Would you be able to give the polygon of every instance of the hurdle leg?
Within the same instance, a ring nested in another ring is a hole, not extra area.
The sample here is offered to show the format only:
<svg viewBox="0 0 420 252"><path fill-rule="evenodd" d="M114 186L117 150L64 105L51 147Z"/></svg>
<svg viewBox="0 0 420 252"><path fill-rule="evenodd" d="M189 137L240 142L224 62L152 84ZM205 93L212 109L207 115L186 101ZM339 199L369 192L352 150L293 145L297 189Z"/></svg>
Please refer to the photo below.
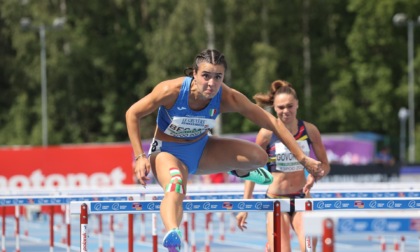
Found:
<svg viewBox="0 0 420 252"><path fill-rule="evenodd" d="M128 250L129 252L133 252L134 250L134 241L133 228L133 224L134 218L133 214L128 214Z"/></svg>
<svg viewBox="0 0 420 252"><path fill-rule="evenodd" d="M114 228L114 215L110 215L109 217L110 231L110 252L115 252L115 245Z"/></svg>
<svg viewBox="0 0 420 252"><path fill-rule="evenodd" d="M313 250L313 240L311 236L305 236L305 251L308 252L312 252ZM312 206L312 202L308 200L305 204L305 211L312 211L313 207Z"/></svg>
<svg viewBox="0 0 420 252"><path fill-rule="evenodd" d="M196 252L196 240L195 223L195 213L191 213L191 240L190 238L191 242L191 252Z"/></svg>
<svg viewBox="0 0 420 252"><path fill-rule="evenodd" d="M230 219L229 223L230 227L230 232L233 233L235 232L236 226L236 218L234 214L235 213L230 213L229 215Z"/></svg>
<svg viewBox="0 0 420 252"><path fill-rule="evenodd" d="M98 214L100 215L97 215L98 223L98 252L103 252L103 218L102 214Z"/></svg>
<svg viewBox="0 0 420 252"><path fill-rule="evenodd" d="M213 219L213 213L210 213L209 216L209 229L210 233L209 231L210 237L209 237L210 239L211 244L214 240L214 225L212 217Z"/></svg>
<svg viewBox="0 0 420 252"><path fill-rule="evenodd" d="M405 236L401 236L401 241L400 248L401 252L405 252Z"/></svg>
<svg viewBox="0 0 420 252"><path fill-rule="evenodd" d="M83 252L87 252L87 238L88 234L87 233L88 217L87 204L83 203L81 206L80 221L80 251Z"/></svg>
<svg viewBox="0 0 420 252"><path fill-rule="evenodd" d="M275 201L274 203L273 218L273 225L274 247L274 251L281 251L281 236L280 238L281 230L281 205L279 201Z"/></svg>
<svg viewBox="0 0 420 252"><path fill-rule="evenodd" d="M59 224L59 228L61 232L61 242L64 244L66 244L66 238L67 240L66 231L66 207L65 205L61 205L60 208L60 213L62 218L62 222L60 226Z"/></svg>
<svg viewBox="0 0 420 252"><path fill-rule="evenodd" d="M140 240L141 242L145 242L146 240L146 227L145 214L143 213L141 214L140 215L140 224L141 222L140 229Z"/></svg>
<svg viewBox="0 0 420 252"><path fill-rule="evenodd" d="M67 252L70 252L71 248L71 232L70 215L70 208L68 204L66 205L65 206L65 218L66 230L66 234L67 238L66 239L67 248Z"/></svg>
<svg viewBox="0 0 420 252"><path fill-rule="evenodd" d="M386 251L386 241L384 236L380 236L381 251L384 252Z"/></svg>
<svg viewBox="0 0 420 252"><path fill-rule="evenodd" d="M398 238L394 237L394 251L400 251L400 242L399 244Z"/></svg>
<svg viewBox="0 0 420 252"><path fill-rule="evenodd" d="M56 206L52 205L50 207L50 251L52 252L54 247L54 207Z"/></svg>
<svg viewBox="0 0 420 252"><path fill-rule="evenodd" d="M23 235L27 237L28 235L29 237L28 223L29 221L27 207L26 209L23 205L21 208L23 216L24 216L24 220L22 224L23 228Z"/></svg>
<svg viewBox="0 0 420 252"><path fill-rule="evenodd" d="M157 228L157 216L154 212L152 215L152 232L153 248L153 252L157 252L158 250L158 245Z"/></svg>
<svg viewBox="0 0 420 252"><path fill-rule="evenodd" d="M15 230L16 248L16 252L20 252L20 238L19 240L20 232L20 208L19 206L15 206Z"/></svg>
<svg viewBox="0 0 420 252"><path fill-rule="evenodd" d="M183 213L183 221L184 235L183 239L184 243L184 251L187 252L189 251L189 243L188 234L189 236L188 229L188 213Z"/></svg>
<svg viewBox="0 0 420 252"><path fill-rule="evenodd" d="M308 252L313 252L313 246L312 237L310 236L306 236L305 239L305 251Z"/></svg>
<svg viewBox="0 0 420 252"><path fill-rule="evenodd" d="M205 236L206 234L205 241L205 252L210 252L210 244L212 240L211 227L211 213L206 213L205 216Z"/></svg>
<svg viewBox="0 0 420 252"><path fill-rule="evenodd" d="M334 252L334 224L332 220L333 219L327 218L323 221L323 228L322 247L322 251L325 252Z"/></svg>
<svg viewBox="0 0 420 252"><path fill-rule="evenodd" d="M219 212L219 237L220 241L224 241L225 239L225 215L222 211L220 214Z"/></svg>
<svg viewBox="0 0 420 252"><path fill-rule="evenodd" d="M1 248L2 246L2 252L6 252L5 241L6 225L6 207L2 207L2 229L1 240L2 238L1 244L2 242Z"/></svg>

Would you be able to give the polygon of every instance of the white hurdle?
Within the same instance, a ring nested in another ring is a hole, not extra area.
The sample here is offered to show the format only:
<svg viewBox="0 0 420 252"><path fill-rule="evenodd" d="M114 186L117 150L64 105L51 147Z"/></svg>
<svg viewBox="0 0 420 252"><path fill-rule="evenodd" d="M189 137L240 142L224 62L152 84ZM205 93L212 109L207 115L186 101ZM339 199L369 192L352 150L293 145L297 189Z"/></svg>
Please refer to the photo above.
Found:
<svg viewBox="0 0 420 252"><path fill-rule="evenodd" d="M49 224L50 232L50 252L53 252L54 248L54 206L63 205L67 206L66 209L66 215L69 218L65 218L67 229L67 240L66 238L67 251L70 251L71 244L70 237L70 208L68 207L71 202L83 201L90 200L94 202L108 200L106 201L123 200L139 200L140 198L139 194L134 194L130 195L75 195L59 196L55 195L43 196L0 196L0 205L3 209L2 214L2 232L1 236L2 242L2 251L5 252L5 239L6 229L5 220L6 214L5 209L10 206L15 207L15 218L16 226L15 230L16 244L16 251L20 251L20 206L30 206L37 205L50 206L50 220Z"/></svg>
<svg viewBox="0 0 420 252"><path fill-rule="evenodd" d="M362 212L358 211L329 211L328 213L320 211L316 212L305 212L303 216L303 221L306 235L315 236L322 236L322 252L335 252L334 242L336 234L350 234L356 232L360 234L380 234L383 240L383 234L391 234L402 235L413 234L418 235L420 230L420 211L366 211ZM395 251L404 251L403 237L401 246L395 245ZM381 240L381 251L385 251L386 248ZM420 252L420 243L419 250Z"/></svg>
<svg viewBox="0 0 420 252"><path fill-rule="evenodd" d="M312 198L310 199L295 199L295 207L296 211L306 211L308 210L315 211L322 210L320 211L335 210L420 210L420 198L414 197L407 198L401 197L403 198L355 198L317 199Z"/></svg>
<svg viewBox="0 0 420 252"><path fill-rule="evenodd" d="M86 201L92 195L97 195L103 199L109 195L119 196L123 197L129 194L134 194L142 199L154 193L159 194L163 190L157 185L148 185L146 189L142 188L137 185L129 185L120 187L106 188L101 187L95 188L91 187L85 188L56 188L53 190L40 189L26 190L1 190L0 195L7 195L0 198L0 207L3 213L1 233L2 245L2 252L5 252L5 207L1 206L19 206L44 205L64 205L58 202L53 202L55 198L70 197L86 197L81 201ZM343 204L345 198L367 198L374 197L378 198L389 197L401 197L404 199L420 197L420 188L419 184L399 183L388 184L380 183L370 183L363 189L373 190L368 192L356 189L361 184L351 183L341 183L337 184L331 183L317 183L312 190L312 197L317 199L330 198L335 199L340 198ZM189 185L189 195L190 199L197 199L205 195L212 198L224 199L228 201L233 198L241 199L243 194L243 184L224 184L220 185L206 184L201 184L197 185ZM266 187L256 185L255 192L255 198L263 198ZM35 202L40 195L46 198L52 197L51 203L47 200L40 200ZM193 235L194 230L191 230L191 237L190 242L192 243L194 238ZM18 201L24 198L28 199L28 203ZM361 207L360 203L355 203L357 207ZM4 198L11 200L5 203ZM70 222L66 215L66 223ZM70 238L66 241L70 244ZM15 245L19 245L18 239ZM335 210L333 208L325 210ZM63 204L67 206L68 202ZM213 196L219 194L221 196ZM201 199L209 199L205 197ZM367 204L363 204L366 208ZM325 201L324 203L331 204Z"/></svg>
<svg viewBox="0 0 420 252"><path fill-rule="evenodd" d="M411 198L365 198L313 199L295 199L295 210L299 211L318 212L324 216L329 216L337 212L345 212L351 210L368 210L372 211L383 210L393 210L384 212L400 211L404 210L408 212L420 212L420 199L416 197ZM203 212L207 213L212 212L230 212L253 211L265 212L274 211L273 206L273 202L279 202L279 211L275 213L274 229L280 231L280 212L286 212L290 211L290 199L278 199L274 200L270 199L249 200L239 199L223 199L213 200L184 200L183 205L184 213L190 213ZM85 215L87 221L87 215L92 214L129 214L158 213L160 210L160 200L147 201L136 201L92 202L88 201L84 202L72 202L70 205L70 210L72 214L76 214ZM333 249L333 236L329 240L324 237L324 243L325 252L331 251L325 246L328 245ZM331 234L334 223L326 219L324 226L330 230L330 233L326 232L326 234ZM280 240L279 233L275 231L275 248L279 248ZM129 242L129 251L133 252L132 242ZM86 247L86 243L81 243L81 252ZM153 244L154 252L157 252L157 244ZM204 250L209 251L209 245L207 242ZM81 228L83 228L85 223L81 223Z"/></svg>
<svg viewBox="0 0 420 252"><path fill-rule="evenodd" d="M211 212L232 212L245 211L268 212L273 211L275 220L274 223L274 247L275 251L280 251L281 244L280 237L280 224L281 212L286 212L290 211L290 199L283 199L239 200L233 199L231 200L184 200L183 205L184 213ZM79 214L80 218L81 236L80 251L87 252L87 233L88 215L95 214L129 214L129 215L145 213L158 213L160 210L160 201L108 201L97 202L88 201L84 202L70 202L70 210L71 214ZM129 239L128 246L129 252L133 252L133 244ZM153 244L153 252L157 252L157 239L153 239L156 243Z"/></svg>
<svg viewBox="0 0 420 252"><path fill-rule="evenodd" d="M333 228L337 223L339 232L376 232L380 231L387 232L393 231L394 233L415 232L420 232L420 200L417 196L410 198L360 198L326 199L295 199L295 205L296 211L306 211L304 215L304 223L305 231L307 236L320 235L319 230L323 230L322 237L322 244L323 252L334 252L334 233L338 232ZM381 241L382 251L385 251L384 240ZM385 219L389 216L400 218L398 219ZM385 223L390 222L394 223L388 227ZM357 225L358 218L364 218ZM414 227L406 223L415 223ZM347 217L347 219L341 219L337 217ZM402 229L396 229L397 226ZM395 228L391 230L391 226Z"/></svg>
<svg viewBox="0 0 420 252"><path fill-rule="evenodd" d="M348 206L353 206L359 208L364 208L365 201L357 201L360 199L368 200L369 199L376 199L368 202L370 203L367 205L376 204L380 207L388 204L388 200L384 205L384 200L394 199L397 201L392 201L389 203L398 206L401 198L405 203L407 199L411 199L415 200L419 199L420 193L418 190L410 189L398 191L392 190L378 190L369 192L360 190L346 191L337 191L333 190L329 192L316 191L310 194L314 197L311 199L301 199L297 200L296 211L305 211L312 210L312 202L316 202L321 205L319 210L329 210L322 208L322 205L332 206L330 202L334 202L337 206L338 209ZM186 200L218 200L241 199L243 198L243 193L237 192L229 192L216 194L212 194L200 192L193 192L186 195ZM211 218L210 213L206 218L206 235L205 239L207 248L212 240L213 236L212 231ZM164 195L161 193L159 194L145 194L145 200L162 200ZM312 244L312 239L308 236L306 239L306 252L310 252L313 251ZM254 199L265 199L265 192L256 192L252 195ZM195 233L192 229L191 236L191 244L192 252L195 252ZM189 234L187 228L184 231L184 239L188 239ZM311 204L306 206L305 202L310 200ZM224 230L220 230L219 232L222 238ZM392 209L388 205L386 209ZM210 249L204 249L207 251Z"/></svg>

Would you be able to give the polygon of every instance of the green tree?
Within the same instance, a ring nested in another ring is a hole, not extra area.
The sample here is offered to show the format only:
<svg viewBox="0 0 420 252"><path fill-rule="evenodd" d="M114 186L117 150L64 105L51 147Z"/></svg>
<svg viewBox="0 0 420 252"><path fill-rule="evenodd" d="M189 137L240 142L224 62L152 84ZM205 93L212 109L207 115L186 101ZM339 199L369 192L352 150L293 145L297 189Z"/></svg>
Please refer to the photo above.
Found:
<svg viewBox="0 0 420 252"><path fill-rule="evenodd" d="M57 0L45 1L0 1L0 145L41 145L41 107L40 44L38 30L23 31L20 26L21 17L29 17L34 26L44 24L50 27L55 17L66 17L63 29L47 30L46 41L48 89L48 112L49 144L127 141L124 114L131 104L145 95L160 81L182 75L184 68L190 66L196 53L210 46L217 48L225 54L229 64L224 81L233 88L238 89L250 98L257 92L265 92L274 79L284 79L292 83L298 92L300 103L299 117L315 123L322 133L362 131L370 131L389 136L392 143L398 140L399 130L397 113L400 107L407 106L407 44L406 29L392 25L392 16L398 12L405 12L414 20L419 14L420 2L407 0L338 1L332 0L265 1L219 0L190 1L186 0L78 1ZM256 125L237 114L224 114L222 133L239 133L259 130ZM155 113L142 121L143 137L151 139L155 126ZM419 44L415 43L415 70L420 69ZM420 29L415 29L415 38L420 37ZM420 74L416 74L415 84L420 82ZM416 136L420 143L420 125ZM416 118L420 117L420 112L416 110Z"/></svg>

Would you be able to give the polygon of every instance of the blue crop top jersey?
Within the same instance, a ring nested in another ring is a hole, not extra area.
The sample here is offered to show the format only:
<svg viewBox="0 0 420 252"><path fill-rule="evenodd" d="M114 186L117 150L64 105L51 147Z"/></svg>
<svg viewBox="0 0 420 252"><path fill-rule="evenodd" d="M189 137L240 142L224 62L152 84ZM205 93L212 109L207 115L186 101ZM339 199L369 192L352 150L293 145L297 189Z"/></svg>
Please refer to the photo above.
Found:
<svg viewBox="0 0 420 252"><path fill-rule="evenodd" d="M181 87L180 92L176 101L172 108L167 109L163 106L159 107L157 118L157 125L160 130L166 134L178 138L192 140L197 138L207 131L215 127L215 120L220 112L220 108L222 89L221 87L219 91L211 100L205 108L199 111L191 110L188 103L189 98L190 88L193 78L189 77L185 77Z"/></svg>
<svg viewBox="0 0 420 252"><path fill-rule="evenodd" d="M269 143L266 149L269 158L275 157L275 161L267 163L267 167L270 172L292 172L304 170L304 166L300 164L300 163L289 150L280 140L277 136L273 134ZM312 143L307 132L305 125L303 120L298 120L298 132L294 136L295 139L305 155L309 156Z"/></svg>

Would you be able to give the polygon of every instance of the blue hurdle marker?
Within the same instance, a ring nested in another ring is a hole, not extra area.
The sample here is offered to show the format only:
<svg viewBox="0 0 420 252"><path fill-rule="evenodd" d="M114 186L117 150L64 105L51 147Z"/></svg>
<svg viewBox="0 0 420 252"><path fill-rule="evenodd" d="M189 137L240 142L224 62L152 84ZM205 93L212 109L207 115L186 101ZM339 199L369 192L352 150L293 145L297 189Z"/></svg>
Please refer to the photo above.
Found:
<svg viewBox="0 0 420 252"><path fill-rule="evenodd" d="M420 230L420 216L418 211L367 211L363 212L357 211L338 211L325 213L321 211L317 211L313 212L305 212L303 215L303 221L305 229L305 235L314 236L322 236L322 252L333 252L335 248L334 243L334 238L336 234L352 234L356 233L363 234L385 234L402 235L413 234L418 235ZM385 242L381 241L381 251L385 251L386 247ZM405 251L403 247L400 251ZM402 241L402 246L404 246L404 242ZM419 251L420 249L420 242L419 244Z"/></svg>
<svg viewBox="0 0 420 252"><path fill-rule="evenodd" d="M199 212L236 212L247 211L268 212L273 211L275 220L274 223L274 243L275 251L279 251L281 246L280 241L280 224L281 212L286 212L290 211L290 199L267 199L255 200L233 199L231 200L185 200L183 203L184 212L196 213ZM81 234L80 251L87 252L87 227L89 214L128 214L151 213L158 213L160 210L160 201L150 201L115 201L93 202L89 201L83 202L70 202L70 214L79 214L81 222L80 225ZM129 252L133 252L133 243L130 239L131 235L129 235ZM157 252L157 238L154 238L154 248Z"/></svg>
<svg viewBox="0 0 420 252"><path fill-rule="evenodd" d="M70 239L70 212L69 205L71 202L86 201L108 201L135 200L140 200L140 194L133 194L131 195L76 195L60 196L56 195L42 196L14 196L16 197L8 196L0 196L0 205L3 209L2 214L2 223L3 223L1 235L2 243L2 251L5 251L5 227L6 215L5 211L6 207L15 206L15 218L17 223L16 236L16 251L20 251L19 232L20 234L19 226L20 206L35 206L33 205L51 206L50 217L50 251L53 251L54 243L54 234L53 230L54 226L54 206L59 205L66 205L67 245L67 251L70 251L71 242Z"/></svg>

